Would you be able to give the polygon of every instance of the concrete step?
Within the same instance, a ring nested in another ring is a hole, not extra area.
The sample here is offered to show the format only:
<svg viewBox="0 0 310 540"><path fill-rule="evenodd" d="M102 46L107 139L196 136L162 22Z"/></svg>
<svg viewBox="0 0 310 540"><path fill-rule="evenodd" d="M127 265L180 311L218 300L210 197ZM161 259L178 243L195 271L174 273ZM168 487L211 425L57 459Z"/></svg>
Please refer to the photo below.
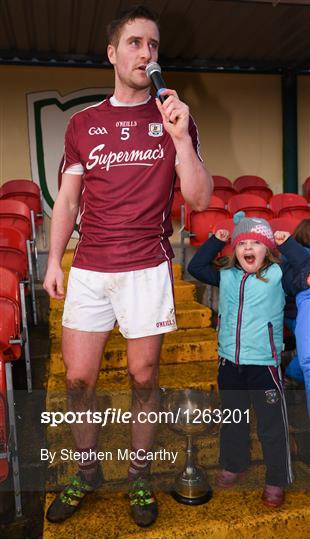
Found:
<svg viewBox="0 0 310 540"><path fill-rule="evenodd" d="M172 265L174 278L176 280L182 280L182 271L183 273L182 265L177 263L173 263Z"/></svg>
<svg viewBox="0 0 310 540"><path fill-rule="evenodd" d="M215 330L211 328L199 329L195 329L179 330L165 334L163 345L161 351L161 364L180 363L184 363L196 361L208 361L217 359L217 343ZM126 341L119 332L115 331L111 335L102 358L102 369L113 368L127 367ZM51 332L53 332L53 338L51 343L50 364L50 373L60 373L64 372L61 350L61 339L56 337L60 334L60 330L55 331L51 327Z"/></svg>
<svg viewBox="0 0 310 540"><path fill-rule="evenodd" d="M175 280L174 284L175 298L176 303L183 302L188 302L192 300L196 301L197 299L196 289L196 285L187 281L181 280Z"/></svg>
<svg viewBox="0 0 310 540"><path fill-rule="evenodd" d="M154 483L159 505L159 515L155 524L146 531L136 526L129 515L129 507L126 495L127 488L125 484L107 485L87 497L81 508L72 518L61 524L51 524L45 521L44 525L43 538L126 538L207 538L309 538L310 509L308 484L310 476L306 476L301 463L295 462L296 480L292 488L287 491L285 503L280 509L273 510L262 505L261 494L264 482L264 467L260 464L252 465L239 487L227 490L220 490L215 487L214 478L216 471L210 470L208 474L210 485L214 488L213 497L207 504L198 506L187 506L177 503L170 494L176 472L167 477L161 477ZM46 510L55 496L49 492L46 497Z"/></svg>
<svg viewBox="0 0 310 540"><path fill-rule="evenodd" d="M211 321L212 313L211 309L197 302L191 301L193 302L185 302L176 304L176 309L177 323L179 328L206 328L211 326Z"/></svg>

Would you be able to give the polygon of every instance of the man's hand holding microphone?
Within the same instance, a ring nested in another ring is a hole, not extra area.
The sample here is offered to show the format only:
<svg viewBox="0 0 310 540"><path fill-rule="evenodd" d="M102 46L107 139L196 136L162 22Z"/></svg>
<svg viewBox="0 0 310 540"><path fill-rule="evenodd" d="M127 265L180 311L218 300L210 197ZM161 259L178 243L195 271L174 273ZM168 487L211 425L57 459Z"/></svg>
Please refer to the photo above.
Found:
<svg viewBox="0 0 310 540"><path fill-rule="evenodd" d="M168 89L161 74L161 69L158 63L152 62L146 66L146 72L153 84L156 91L156 98L157 106L162 116L164 127L173 139L180 140L187 136L189 137L188 131L189 117L189 107L179 99L176 90Z"/></svg>

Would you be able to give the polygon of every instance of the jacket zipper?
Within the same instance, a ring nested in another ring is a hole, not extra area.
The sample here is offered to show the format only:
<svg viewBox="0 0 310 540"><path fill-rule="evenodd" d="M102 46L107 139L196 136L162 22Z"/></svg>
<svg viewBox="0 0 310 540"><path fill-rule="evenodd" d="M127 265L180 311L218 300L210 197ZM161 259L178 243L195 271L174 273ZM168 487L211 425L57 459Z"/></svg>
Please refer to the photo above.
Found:
<svg viewBox="0 0 310 540"><path fill-rule="evenodd" d="M268 328L270 344L273 358L274 358L276 362L278 361L278 357L274 342L273 335L273 326L271 322L268 322Z"/></svg>
<svg viewBox="0 0 310 540"><path fill-rule="evenodd" d="M221 322L221 314L219 314L217 320L217 330L218 334L220 332Z"/></svg>
<svg viewBox="0 0 310 540"><path fill-rule="evenodd" d="M251 274L245 273L243 277L240 285L239 296L239 300L238 317L237 321L236 342L235 363L239 366L240 346L241 323L242 321L242 314L244 298L244 292L245 282L248 277Z"/></svg>

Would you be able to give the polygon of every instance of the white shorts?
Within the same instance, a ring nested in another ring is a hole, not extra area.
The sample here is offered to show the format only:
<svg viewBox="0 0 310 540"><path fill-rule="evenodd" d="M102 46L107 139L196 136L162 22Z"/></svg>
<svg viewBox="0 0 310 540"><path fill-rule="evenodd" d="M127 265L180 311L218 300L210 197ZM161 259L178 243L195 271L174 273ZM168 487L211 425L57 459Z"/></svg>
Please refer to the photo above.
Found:
<svg viewBox="0 0 310 540"><path fill-rule="evenodd" d="M104 332L111 331L117 321L121 333L126 338L137 338L169 332L177 329L176 322L173 289L173 275L170 261L165 261L158 266L150 268L132 271L115 273L108 273L86 270L72 267L70 271L62 321L63 327L90 332Z"/></svg>

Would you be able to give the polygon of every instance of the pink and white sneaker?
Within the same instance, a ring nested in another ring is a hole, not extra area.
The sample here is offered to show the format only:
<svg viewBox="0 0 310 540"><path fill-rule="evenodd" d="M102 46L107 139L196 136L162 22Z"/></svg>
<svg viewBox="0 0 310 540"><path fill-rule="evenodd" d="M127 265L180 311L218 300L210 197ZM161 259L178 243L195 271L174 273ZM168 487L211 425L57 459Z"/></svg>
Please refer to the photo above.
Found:
<svg viewBox="0 0 310 540"><path fill-rule="evenodd" d="M263 504L267 506L272 508L276 508L280 507L283 503L285 498L285 493L284 488L277 486L270 485L266 484L263 491L262 498Z"/></svg>
<svg viewBox="0 0 310 540"><path fill-rule="evenodd" d="M220 471L216 477L215 481L217 486L223 488L227 488L234 487L241 479L244 476L245 472L242 472L236 473L223 469L224 470Z"/></svg>

